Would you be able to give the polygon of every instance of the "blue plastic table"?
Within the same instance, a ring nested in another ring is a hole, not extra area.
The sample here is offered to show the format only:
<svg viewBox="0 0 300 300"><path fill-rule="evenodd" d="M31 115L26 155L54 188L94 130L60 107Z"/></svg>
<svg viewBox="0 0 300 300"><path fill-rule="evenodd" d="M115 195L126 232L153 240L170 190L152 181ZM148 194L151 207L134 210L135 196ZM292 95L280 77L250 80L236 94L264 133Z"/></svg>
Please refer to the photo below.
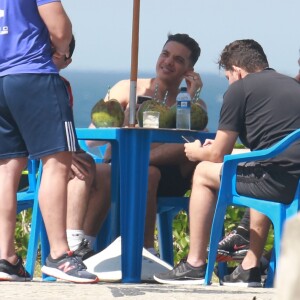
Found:
<svg viewBox="0 0 300 300"><path fill-rule="evenodd" d="M173 143L185 143L181 135L192 136L203 141L208 138L214 139L215 134L211 133L187 130L165 129L131 128L101 128L93 129L77 128L76 130L78 139L91 140L106 140L111 142L112 146L112 187L120 183L120 196L119 200L116 194L112 194L112 206L118 207L118 201L120 201L120 233L122 240L122 282L127 283L139 283L141 279L142 249L143 245L146 207L150 146L152 142ZM118 189L112 188L112 193ZM116 232L117 228L111 228Z"/></svg>

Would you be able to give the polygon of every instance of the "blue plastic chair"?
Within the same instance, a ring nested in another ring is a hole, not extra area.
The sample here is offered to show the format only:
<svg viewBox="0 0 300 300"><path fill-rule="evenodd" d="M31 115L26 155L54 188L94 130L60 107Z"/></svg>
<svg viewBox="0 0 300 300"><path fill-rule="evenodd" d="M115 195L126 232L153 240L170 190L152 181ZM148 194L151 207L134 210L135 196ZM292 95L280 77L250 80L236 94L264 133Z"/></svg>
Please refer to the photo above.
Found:
<svg viewBox="0 0 300 300"><path fill-rule="evenodd" d="M36 179L37 174L37 170L38 162L35 160L28 160L27 166L27 170L22 173L26 175L27 175L28 181L28 186L25 188L17 192L17 213L19 213L24 210L26 210L33 207L34 194L36 189L36 185L37 177Z"/></svg>
<svg viewBox="0 0 300 300"><path fill-rule="evenodd" d="M300 128L287 136L279 142L268 149L255 151L243 154L229 155L225 155L219 194L212 225L210 240L207 269L205 279L205 284L210 284L216 258L219 241L221 237L227 207L233 205L249 207L254 209L264 214L270 219L273 224L274 230L274 245L272 258L269 267L267 279L264 287L272 287L274 276L280 253L280 243L283 229L283 225L286 220L297 213L299 209L299 203L300 183L298 185L294 199L291 204L287 205L271 201L266 201L239 195L236 190L236 173L237 165L241 162L245 162L258 160L262 160L273 157L282 152L291 144L300 138Z"/></svg>
<svg viewBox="0 0 300 300"><path fill-rule="evenodd" d="M32 217L30 234L27 252L26 261L26 269L29 274L33 276L37 256L38 248L38 243L40 232L40 225L37 221L37 216L36 209L38 206L38 191L40 183L41 169L42 167L38 160L30 160L29 158L27 166L28 182L28 187L24 188L24 189L17 192L17 213L27 209L32 208Z"/></svg>
<svg viewBox="0 0 300 300"><path fill-rule="evenodd" d="M157 222L158 239L160 258L165 261L171 265L174 265L174 256L173 251L174 253L173 240L173 221L175 217L180 211L184 211L188 213L189 205L189 197L159 197L157 207Z"/></svg>

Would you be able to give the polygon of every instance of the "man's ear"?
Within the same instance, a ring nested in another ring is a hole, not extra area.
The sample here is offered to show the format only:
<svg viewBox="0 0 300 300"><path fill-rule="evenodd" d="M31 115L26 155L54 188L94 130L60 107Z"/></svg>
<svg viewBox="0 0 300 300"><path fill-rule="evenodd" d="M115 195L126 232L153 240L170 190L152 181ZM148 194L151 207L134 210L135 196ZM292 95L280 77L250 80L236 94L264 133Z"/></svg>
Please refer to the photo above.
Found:
<svg viewBox="0 0 300 300"><path fill-rule="evenodd" d="M241 79L242 77L242 69L241 68L234 65L233 66L233 70L237 75L238 79Z"/></svg>
<svg viewBox="0 0 300 300"><path fill-rule="evenodd" d="M189 67L191 68L188 68L184 74L185 77L187 73L193 71L194 71L194 67Z"/></svg>

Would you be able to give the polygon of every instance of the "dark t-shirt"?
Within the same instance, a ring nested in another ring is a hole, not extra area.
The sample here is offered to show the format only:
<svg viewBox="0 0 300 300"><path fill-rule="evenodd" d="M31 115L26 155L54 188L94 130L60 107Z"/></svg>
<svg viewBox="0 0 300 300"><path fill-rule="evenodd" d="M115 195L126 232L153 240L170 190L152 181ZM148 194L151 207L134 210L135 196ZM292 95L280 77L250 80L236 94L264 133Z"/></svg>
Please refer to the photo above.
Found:
<svg viewBox="0 0 300 300"><path fill-rule="evenodd" d="M219 130L226 130L238 132L240 138L244 145L248 147L252 150L266 149L274 144L296 129L300 128L300 86L299 82L292 78L278 73L271 69L267 69L260 72L248 74L245 78L232 83L224 95L224 99L220 115ZM300 176L300 142L296 142L283 153L272 159L263 162L264 166L275 163L291 174Z"/></svg>

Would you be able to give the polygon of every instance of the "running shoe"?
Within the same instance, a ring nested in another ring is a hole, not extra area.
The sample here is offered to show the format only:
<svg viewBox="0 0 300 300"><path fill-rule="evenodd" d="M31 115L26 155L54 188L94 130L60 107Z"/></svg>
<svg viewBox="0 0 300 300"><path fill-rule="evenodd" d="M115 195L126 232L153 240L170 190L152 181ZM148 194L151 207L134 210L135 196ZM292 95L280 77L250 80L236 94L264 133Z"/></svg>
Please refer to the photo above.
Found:
<svg viewBox="0 0 300 300"><path fill-rule="evenodd" d="M188 284L203 284L204 282L205 275L206 271L206 265L205 265L198 267L194 267L189 264L186 260L180 260L182 261L171 270L167 272L163 273L155 274L153 277L156 281L160 283L171 284L181 285Z"/></svg>
<svg viewBox="0 0 300 300"><path fill-rule="evenodd" d="M95 250L94 252L89 246L89 243L87 239L82 239L81 243L80 244L76 250L74 251L74 255L79 256L82 260L83 261L87 259L95 254Z"/></svg>
<svg viewBox="0 0 300 300"><path fill-rule="evenodd" d="M221 285L227 286L244 287L262 287L261 278L261 271L259 267L255 267L248 270L244 270L240 264L233 272L229 275L224 276L223 280L220 281Z"/></svg>
<svg viewBox="0 0 300 300"><path fill-rule="evenodd" d="M0 281L31 281L31 277L30 275L25 269L22 260L19 256L16 264L12 264L6 260L1 258L0 263Z"/></svg>
<svg viewBox="0 0 300 300"><path fill-rule="evenodd" d="M231 232L226 236L219 243L217 254L217 261L219 262L223 262L235 260L237 261L242 260L245 256L249 248L249 241L239 234L235 230Z"/></svg>
<svg viewBox="0 0 300 300"><path fill-rule="evenodd" d="M60 279L77 283L95 283L99 281L98 277L90 272L86 271L86 267L79 256L74 255L73 251L69 251L60 257L56 259L54 259L49 255L46 260L46 264L41 268L42 272L49 276L51 276Z"/></svg>

